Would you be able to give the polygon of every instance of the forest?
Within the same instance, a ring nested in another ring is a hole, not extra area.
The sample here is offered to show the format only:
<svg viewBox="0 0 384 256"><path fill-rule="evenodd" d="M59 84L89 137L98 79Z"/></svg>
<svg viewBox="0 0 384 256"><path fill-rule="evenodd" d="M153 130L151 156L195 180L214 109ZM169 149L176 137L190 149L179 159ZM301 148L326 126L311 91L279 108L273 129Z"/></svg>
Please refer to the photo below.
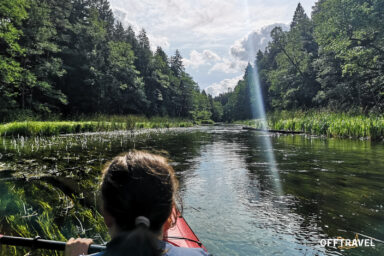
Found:
<svg viewBox="0 0 384 256"><path fill-rule="evenodd" d="M0 5L0 121L24 120L33 117L41 119L53 119L70 118L79 115L91 115L95 113L109 115L121 115L132 114L150 116L164 116L208 120L217 113L212 97L200 92L198 85L184 69L181 56L178 50L170 57L159 47L152 53L149 40L144 29L136 35L132 27L125 28L114 17L107 0L1 0Z"/></svg>
<svg viewBox="0 0 384 256"><path fill-rule="evenodd" d="M284 110L293 111L307 111L320 110L330 112L345 112L355 115L379 115L383 113L384 105L384 1L380 0L365 1L361 0L318 0L314 6L310 19L299 2L293 17L289 31L283 31L281 27L274 28L271 33L272 40L264 51L259 51L254 63L249 64L245 71L244 78L240 81L232 92L222 94L214 99L221 103L224 109L223 120L230 121L257 118L258 114L253 111L259 99L263 98L267 113ZM258 97L255 87L258 79L263 97Z"/></svg>
<svg viewBox="0 0 384 256"><path fill-rule="evenodd" d="M74 116L98 114L113 115L123 115L130 114L150 116L179 117L194 120L234 121L258 118L258 114L253 109L262 98L267 112L282 111L303 111L320 110L366 115L383 113L384 101L384 2L380 0L365 1L359 0L320 0L316 2L310 19L299 2L287 32L280 27L274 28L271 33L272 40L264 51L259 51L254 63L249 63L242 78L233 91L222 94L214 99L205 93L185 70L179 50L169 57L159 46L153 53L145 29L136 34L131 26L125 28L114 17L107 0L2 0L0 4L0 122L26 119L32 116L42 120L69 119ZM260 84L260 92L254 88Z"/></svg>

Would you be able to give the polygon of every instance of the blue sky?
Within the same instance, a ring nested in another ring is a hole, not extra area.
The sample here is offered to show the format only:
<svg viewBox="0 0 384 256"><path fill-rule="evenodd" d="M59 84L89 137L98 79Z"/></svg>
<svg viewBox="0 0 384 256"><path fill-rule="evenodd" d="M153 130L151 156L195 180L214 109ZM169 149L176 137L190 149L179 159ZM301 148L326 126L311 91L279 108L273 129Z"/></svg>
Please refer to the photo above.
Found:
<svg viewBox="0 0 384 256"><path fill-rule="evenodd" d="M143 28L147 31L153 50L160 45L169 55L174 54L175 50L179 49L183 57L183 62L187 71L199 85L201 89L205 89L210 93L216 95L233 87L241 77L247 61L254 58L247 46L250 42L258 48L264 48L269 38L268 34L273 24L289 24L293 16L294 11L299 1L284 0L165 0L110 0L111 7L116 17L126 26L130 23L137 32ZM301 0L300 2L309 16L316 0Z"/></svg>

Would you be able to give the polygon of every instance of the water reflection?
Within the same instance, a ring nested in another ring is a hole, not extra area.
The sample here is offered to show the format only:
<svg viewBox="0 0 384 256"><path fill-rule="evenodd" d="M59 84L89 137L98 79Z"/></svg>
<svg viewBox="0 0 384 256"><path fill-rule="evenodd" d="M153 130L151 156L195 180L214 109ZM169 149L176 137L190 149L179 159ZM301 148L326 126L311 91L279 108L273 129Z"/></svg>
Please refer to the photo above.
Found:
<svg viewBox="0 0 384 256"><path fill-rule="evenodd" d="M10 139L0 142L0 182L0 231L28 236L40 235L63 240L68 237L80 235L97 238L99 243L107 239L101 217L97 212L93 193L99 181L100 167L114 155L133 148L149 150L169 157L181 181L181 193L184 200L184 213L189 223L210 251L216 255L383 255L384 247L378 243L374 249L353 249L344 251L321 248L318 242L319 238L333 238L337 236L354 237L355 232L384 240L384 158L384 145L361 141L324 139L299 136L270 136L282 183L282 196L276 196L273 179L268 169L269 162L264 153L265 149L260 141L265 134L241 130L234 125L212 128L178 129L138 134L116 133L74 135L61 137L32 139ZM0 255L6 255L2 249Z"/></svg>
<svg viewBox="0 0 384 256"><path fill-rule="evenodd" d="M330 249L326 250L318 245L321 238L332 238L339 236L354 238L356 232L375 237L382 240L384 236L383 231L384 216L383 211L383 173L384 161L375 157L384 152L383 144L372 145L368 142L337 140L326 140L319 138L308 138L301 136L271 136L282 180L284 197L275 197L268 167L258 136L266 136L255 132L232 133L231 129L225 131L214 131L216 140L202 149L202 156L197 159L200 164L194 172L199 175L190 179L185 193L188 204L199 205L203 208L198 214L192 211L188 215L209 242L209 247L223 255L382 255L383 245L377 242L375 248L356 249L343 251ZM376 196L369 198L360 198L364 191ZM209 224L212 219L217 221L213 227ZM203 217L208 222L202 221L201 212L207 213ZM212 239L214 234L221 234L220 238ZM359 202L354 199L364 199ZM369 207L369 200L373 204Z"/></svg>
<svg viewBox="0 0 384 256"><path fill-rule="evenodd" d="M237 142L233 141L233 137L227 141L228 134L226 134L213 143L203 147L201 155L196 161L200 163L194 171L195 176L190 178L186 184L187 188L184 197L186 204L195 208L198 206L203 209L199 214L192 212L187 214L188 219L192 219L194 224L200 232L203 240L208 242L207 246L218 253L228 255L294 255L298 253L312 253L324 251L314 246L305 244L313 241L320 236L305 237L308 230L314 231L318 229L314 221L312 227L302 231L303 219L300 215L290 210L297 201L293 196L276 196L274 189L274 184L271 179L262 149L251 143L258 143L250 137L242 134L236 138ZM214 224L208 222L214 220Z"/></svg>

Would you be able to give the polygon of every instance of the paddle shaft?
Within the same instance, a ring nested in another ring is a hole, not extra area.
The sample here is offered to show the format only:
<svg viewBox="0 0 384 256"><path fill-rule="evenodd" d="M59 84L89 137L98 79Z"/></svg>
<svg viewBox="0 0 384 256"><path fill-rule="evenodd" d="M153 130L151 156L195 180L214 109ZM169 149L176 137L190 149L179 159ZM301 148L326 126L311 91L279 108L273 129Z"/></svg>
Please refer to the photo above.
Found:
<svg viewBox="0 0 384 256"><path fill-rule="evenodd" d="M36 249L42 249L55 250L64 251L66 243L64 242L58 241L48 240L37 238L28 238L9 236L5 236L0 234L0 245L6 245L21 246L30 247ZM88 253L93 253L102 251L106 249L106 246L100 245L91 244L88 249Z"/></svg>

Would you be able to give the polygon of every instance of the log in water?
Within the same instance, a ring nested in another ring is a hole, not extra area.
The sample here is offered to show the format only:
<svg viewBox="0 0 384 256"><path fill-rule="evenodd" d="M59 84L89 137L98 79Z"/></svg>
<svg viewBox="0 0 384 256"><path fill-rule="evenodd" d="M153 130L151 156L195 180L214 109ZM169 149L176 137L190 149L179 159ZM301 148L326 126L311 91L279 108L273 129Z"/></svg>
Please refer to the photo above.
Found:
<svg viewBox="0 0 384 256"><path fill-rule="evenodd" d="M253 127L245 126L243 127L242 128L242 129L247 130L251 130L265 132L275 133L290 134L304 134L304 132L302 131L295 131L279 130L275 130L267 129L269 130L256 128Z"/></svg>

